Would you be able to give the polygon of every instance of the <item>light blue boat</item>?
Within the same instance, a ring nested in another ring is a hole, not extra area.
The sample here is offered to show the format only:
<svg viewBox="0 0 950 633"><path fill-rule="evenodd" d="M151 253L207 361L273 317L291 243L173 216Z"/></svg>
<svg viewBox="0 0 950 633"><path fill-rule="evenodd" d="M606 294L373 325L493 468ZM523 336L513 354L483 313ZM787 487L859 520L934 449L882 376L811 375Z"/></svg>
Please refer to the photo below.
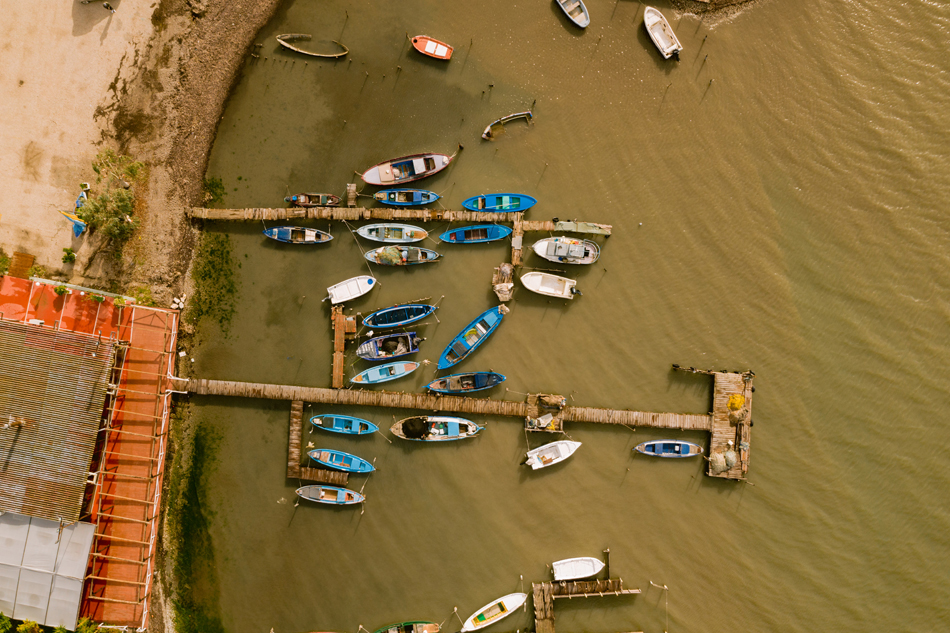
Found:
<svg viewBox="0 0 950 633"><path fill-rule="evenodd" d="M466 199L463 203L463 207L469 210L475 211L496 212L507 212L524 211L535 205L538 201L534 198L525 194L507 193L500 193L496 194L487 194L476 196Z"/></svg>
<svg viewBox="0 0 950 633"><path fill-rule="evenodd" d="M376 311L363 318L363 324L369 327L382 329L402 326L410 324L420 320L435 312L439 308L426 304L402 304Z"/></svg>
<svg viewBox="0 0 950 633"><path fill-rule="evenodd" d="M295 494L304 499L320 503L338 505L351 505L361 503L365 500L365 496L358 492L343 488L325 485L308 485L297 489Z"/></svg>
<svg viewBox="0 0 950 633"><path fill-rule="evenodd" d="M446 348L441 355L438 362L438 369L445 369L454 365L465 358L488 338L502 321L503 317L508 311L507 307L501 305L487 311L480 315L460 332Z"/></svg>
<svg viewBox="0 0 950 633"><path fill-rule="evenodd" d="M262 232L265 236L280 242L292 244L317 244L326 243L333 239L332 235L320 230L306 227L285 226L267 228Z"/></svg>
<svg viewBox="0 0 950 633"><path fill-rule="evenodd" d="M313 416L310 420L315 427L336 433L357 435L368 434L378 431L378 426L366 420L349 416L324 414L322 415Z"/></svg>
<svg viewBox="0 0 950 633"><path fill-rule="evenodd" d="M703 453L703 448L695 444L689 442L678 440L658 440L640 443L634 450L646 455L650 455L667 458L682 458L695 456Z"/></svg>
<svg viewBox="0 0 950 633"><path fill-rule="evenodd" d="M429 249L410 246L399 245L397 246L386 246L368 251L364 254L366 260L382 265L391 266L404 266L437 262L441 256L438 252Z"/></svg>
<svg viewBox="0 0 950 633"><path fill-rule="evenodd" d="M505 376L496 372L474 372L468 373L455 374L436 379L427 385L428 389L439 393L456 394L472 392L491 388L506 380Z"/></svg>
<svg viewBox="0 0 950 633"><path fill-rule="evenodd" d="M349 380L356 384L374 384L386 382L400 378L409 374L416 370L421 364L417 362L394 362L370 368L358 374Z"/></svg>
<svg viewBox="0 0 950 633"><path fill-rule="evenodd" d="M426 190L404 188L402 189L386 189L378 191L374 195L374 199L387 205L404 207L425 205L436 201L441 197L433 192Z"/></svg>
<svg viewBox="0 0 950 633"><path fill-rule="evenodd" d="M373 472L375 468L372 463L362 458L352 454L337 450L325 449L316 449L308 452L308 456L314 461L327 467L350 473L366 473Z"/></svg>
<svg viewBox="0 0 950 633"><path fill-rule="evenodd" d="M458 228L446 232L439 236L442 242L455 243L480 243L489 242L505 238L511 235L513 231L509 226L493 225L478 225Z"/></svg>

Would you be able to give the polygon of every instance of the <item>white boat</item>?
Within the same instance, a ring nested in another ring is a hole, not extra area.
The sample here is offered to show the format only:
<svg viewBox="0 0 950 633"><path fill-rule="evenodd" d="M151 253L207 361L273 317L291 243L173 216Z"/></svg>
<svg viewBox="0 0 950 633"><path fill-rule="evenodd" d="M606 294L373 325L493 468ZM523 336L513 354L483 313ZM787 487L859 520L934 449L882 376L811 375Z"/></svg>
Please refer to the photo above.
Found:
<svg viewBox="0 0 950 633"><path fill-rule="evenodd" d="M480 629L488 626L508 616L524 604L527 599L527 594L523 593L512 593L489 603L477 611L465 621L461 630L463 633Z"/></svg>
<svg viewBox="0 0 950 633"><path fill-rule="evenodd" d="M555 581L563 581L580 579L592 577L600 572L605 566L601 560L591 557L578 557L557 561L552 564L552 568Z"/></svg>
<svg viewBox="0 0 950 633"><path fill-rule="evenodd" d="M411 225L390 223L379 223L364 226L357 229L357 234L367 239L379 242L390 243L409 243L421 241L426 238L428 234L426 230Z"/></svg>
<svg viewBox="0 0 950 633"><path fill-rule="evenodd" d="M644 13L644 23L650 37L659 50L663 57L667 59L675 55L678 60L678 55L683 49L683 48L666 19L660 11L652 7L646 6Z"/></svg>
<svg viewBox="0 0 950 633"><path fill-rule="evenodd" d="M542 295L572 300L575 294L581 294L575 288L577 281L547 273L541 272L530 272L521 276L521 282L527 289Z"/></svg>
<svg viewBox="0 0 950 633"><path fill-rule="evenodd" d="M339 283L327 288L328 293L332 304L340 303L366 294L376 286L377 281L374 277L362 275L352 278Z"/></svg>
<svg viewBox="0 0 950 633"><path fill-rule="evenodd" d="M534 243L532 247L535 253L539 256L553 262L565 264L592 264L598 260L600 253L600 248L595 242L563 236L556 236L542 239Z"/></svg>
<svg viewBox="0 0 950 633"><path fill-rule="evenodd" d="M546 467L563 461L570 457L581 445L580 442L565 440L561 440L546 444L537 448L527 451L525 464L530 466L534 470Z"/></svg>

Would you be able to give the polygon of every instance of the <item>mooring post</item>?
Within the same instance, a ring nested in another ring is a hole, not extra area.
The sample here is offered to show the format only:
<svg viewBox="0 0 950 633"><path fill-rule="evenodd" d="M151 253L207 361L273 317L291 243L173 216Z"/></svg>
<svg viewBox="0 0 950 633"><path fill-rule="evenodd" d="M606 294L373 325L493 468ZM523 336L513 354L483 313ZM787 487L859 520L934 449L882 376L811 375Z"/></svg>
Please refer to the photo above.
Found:
<svg viewBox="0 0 950 633"><path fill-rule="evenodd" d="M609 559L609 548L606 548L603 552L604 556L604 560L605 566L606 576L608 580L612 577L610 576Z"/></svg>

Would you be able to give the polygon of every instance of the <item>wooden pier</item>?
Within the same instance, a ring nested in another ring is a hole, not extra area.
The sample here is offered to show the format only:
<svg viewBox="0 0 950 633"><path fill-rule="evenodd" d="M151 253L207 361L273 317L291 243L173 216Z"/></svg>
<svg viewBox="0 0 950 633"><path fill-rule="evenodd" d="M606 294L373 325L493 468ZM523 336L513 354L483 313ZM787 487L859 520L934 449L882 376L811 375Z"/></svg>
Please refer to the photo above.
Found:
<svg viewBox="0 0 950 633"><path fill-rule="evenodd" d="M331 307L331 322L334 335L334 348L331 372L331 383L333 388L338 389L342 388L344 384L345 360L344 361L345 342L356 337L357 330L355 316L346 317L343 313L343 305Z"/></svg>
<svg viewBox="0 0 950 633"><path fill-rule="evenodd" d="M287 470L287 478L296 479L339 486L346 486L348 479L348 473L315 468L305 467L300 464L301 458L303 401L296 400L292 402L289 425L289 444Z"/></svg>
<svg viewBox="0 0 950 633"><path fill-rule="evenodd" d="M533 602L535 613L535 633L554 633L555 629L554 622L555 618L554 605L556 599L566 598L570 599L577 598L602 597L641 594L641 589L625 589L621 578L609 578L604 580L547 582L539 583L532 583Z"/></svg>

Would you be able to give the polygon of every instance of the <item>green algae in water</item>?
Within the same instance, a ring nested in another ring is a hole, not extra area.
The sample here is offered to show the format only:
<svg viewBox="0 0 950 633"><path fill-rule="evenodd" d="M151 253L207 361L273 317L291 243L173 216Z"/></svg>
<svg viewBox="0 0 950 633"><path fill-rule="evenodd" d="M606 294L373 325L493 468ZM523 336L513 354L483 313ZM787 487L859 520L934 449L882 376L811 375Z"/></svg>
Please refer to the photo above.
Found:
<svg viewBox="0 0 950 633"><path fill-rule="evenodd" d="M192 277L195 283L195 293L191 301L188 319L196 323L205 317L217 322L224 336L228 336L234 312L238 285L234 273L233 249L230 237L225 233L204 232L200 237L195 256L192 271Z"/></svg>

